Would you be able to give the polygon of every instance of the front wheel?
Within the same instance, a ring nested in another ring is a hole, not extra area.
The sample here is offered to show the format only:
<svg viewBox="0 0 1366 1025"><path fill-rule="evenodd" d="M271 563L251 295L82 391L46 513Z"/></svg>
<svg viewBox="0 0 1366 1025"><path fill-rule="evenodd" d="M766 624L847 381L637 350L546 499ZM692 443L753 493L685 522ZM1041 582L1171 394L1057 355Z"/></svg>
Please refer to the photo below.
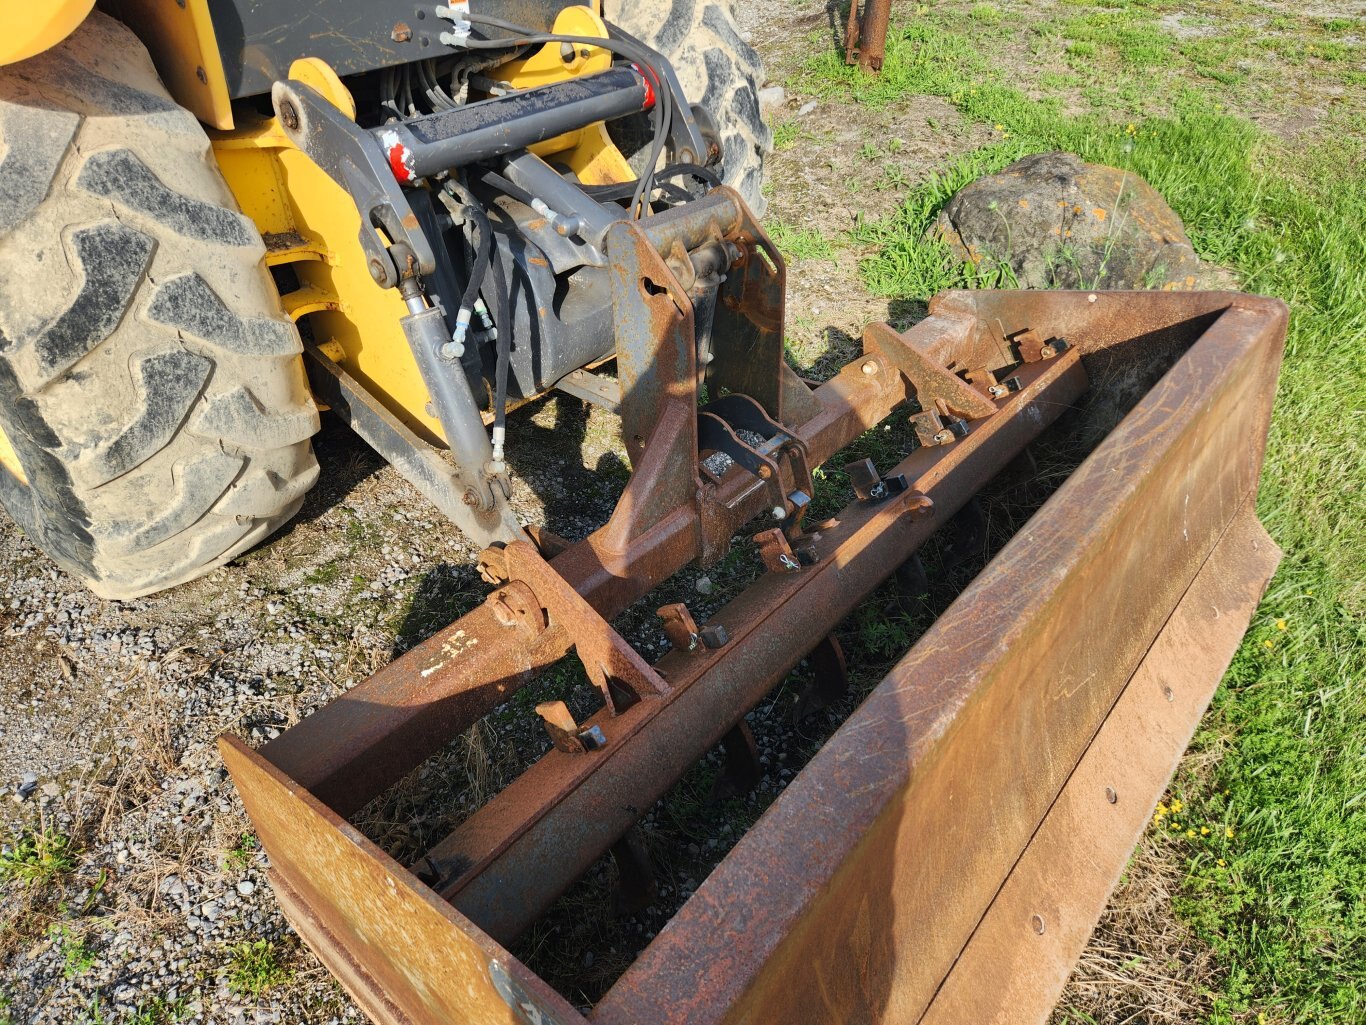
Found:
<svg viewBox="0 0 1366 1025"><path fill-rule="evenodd" d="M235 206L197 119L170 99L139 40L123 24L96 12L59 46L0 71L0 504L48 556L103 597L127 600L200 576L257 543L293 516L319 473L309 440L318 428L318 415L303 374L299 334L282 312L256 228Z"/></svg>

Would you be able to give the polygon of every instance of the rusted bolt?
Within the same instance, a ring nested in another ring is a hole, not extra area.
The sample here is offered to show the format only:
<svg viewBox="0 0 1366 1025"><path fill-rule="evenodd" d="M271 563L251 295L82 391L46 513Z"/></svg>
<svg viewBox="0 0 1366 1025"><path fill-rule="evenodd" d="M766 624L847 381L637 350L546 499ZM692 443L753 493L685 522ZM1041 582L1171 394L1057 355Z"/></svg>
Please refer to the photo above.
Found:
<svg viewBox="0 0 1366 1025"><path fill-rule="evenodd" d="M462 503L470 507L478 507L480 504L480 499L477 493L472 489L467 489L462 496Z"/></svg>
<svg viewBox="0 0 1366 1025"><path fill-rule="evenodd" d="M1031 925L1035 934L1042 936L1045 932L1045 923L1043 919L1040 915L1036 914L1031 918Z"/></svg>
<svg viewBox="0 0 1366 1025"><path fill-rule="evenodd" d="M383 265L378 257L372 257L369 262L368 266L372 277L376 282L382 283L385 277Z"/></svg>
<svg viewBox="0 0 1366 1025"><path fill-rule="evenodd" d="M196 68L196 77L201 83L207 85L207 74L205 69L201 66Z"/></svg>
<svg viewBox="0 0 1366 1025"><path fill-rule="evenodd" d="M1092 293L1088 295L1088 302L1093 303L1097 302L1098 298L1096 294Z"/></svg>
<svg viewBox="0 0 1366 1025"><path fill-rule="evenodd" d="M395 24L391 32L391 38L394 42L401 43L405 43L411 40L412 36L412 31L409 25L401 21Z"/></svg>
<svg viewBox="0 0 1366 1025"><path fill-rule="evenodd" d="M934 442L939 445L943 445L948 444L953 441L954 437L953 433L947 430L943 430L936 433L933 437Z"/></svg>
<svg viewBox="0 0 1366 1025"><path fill-rule="evenodd" d="M865 361L861 366L861 371L866 375L872 375L877 373L879 369L877 361L869 359Z"/></svg>
<svg viewBox="0 0 1366 1025"><path fill-rule="evenodd" d="M772 474L771 468L765 464L761 464L758 469L758 476L762 479L768 480Z"/></svg>
<svg viewBox="0 0 1366 1025"><path fill-rule="evenodd" d="M780 506L776 506L772 508L771 513L774 519L778 520L782 520L787 517L787 513L786 509Z"/></svg>
<svg viewBox="0 0 1366 1025"><path fill-rule="evenodd" d="M1113 805L1117 804L1118 798L1117 792L1111 787L1105 787L1105 793L1106 799L1109 804Z"/></svg>
<svg viewBox="0 0 1366 1025"><path fill-rule="evenodd" d="M291 131L299 129L299 119L298 112L292 101L285 100L280 103L279 114L280 120L286 129ZM373 268L378 265L378 260L371 260L372 274L374 273Z"/></svg>

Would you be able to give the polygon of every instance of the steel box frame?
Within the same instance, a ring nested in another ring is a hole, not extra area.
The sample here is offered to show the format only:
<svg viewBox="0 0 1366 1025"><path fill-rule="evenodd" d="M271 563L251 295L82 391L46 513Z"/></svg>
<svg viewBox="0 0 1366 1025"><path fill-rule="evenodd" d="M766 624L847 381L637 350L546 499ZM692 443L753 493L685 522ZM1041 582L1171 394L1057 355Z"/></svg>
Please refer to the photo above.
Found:
<svg viewBox="0 0 1366 1025"><path fill-rule="evenodd" d="M597 1006L590 1019L617 1025L650 1022L1043 1020L1255 608L1279 555L1251 513L1285 329L1283 305L1230 294L953 293L938 299L920 341L947 366L970 367L1025 327L1072 340L1099 394L1080 430L1115 428L864 702ZM448 664L473 665L450 628L388 670L389 690L365 684L258 753L224 737L223 754L272 863L272 882L292 922L372 1017L379 1022L575 1022L583 1017L469 919L359 834L342 816L406 772L413 757L565 650L562 624L536 622L545 601L504 594L503 632L521 635L517 666L485 665L485 679L453 680ZM593 538L552 561L560 576L594 607L612 608L632 591L574 571ZM858 408L849 380L817 400ZM1081 823L1098 837L1087 857L1067 833ZM498 608L485 605L475 626L496 633ZM1054 859L1071 859L1073 875L1057 876Z"/></svg>

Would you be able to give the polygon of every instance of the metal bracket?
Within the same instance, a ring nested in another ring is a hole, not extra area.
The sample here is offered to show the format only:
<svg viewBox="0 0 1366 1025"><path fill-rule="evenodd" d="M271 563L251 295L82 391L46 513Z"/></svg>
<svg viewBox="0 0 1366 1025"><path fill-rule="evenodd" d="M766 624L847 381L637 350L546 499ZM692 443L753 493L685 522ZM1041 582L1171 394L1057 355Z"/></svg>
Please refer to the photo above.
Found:
<svg viewBox="0 0 1366 1025"><path fill-rule="evenodd" d="M723 452L744 468L765 482L770 494L774 518L785 521L788 534L795 536L814 492L806 447L770 417L761 405L749 396L732 394L709 403L698 413L699 453L709 451ZM792 490L785 490L779 459L787 459L791 468ZM744 431L762 438L761 444L751 445L739 436L738 431Z"/></svg>
<svg viewBox="0 0 1366 1025"><path fill-rule="evenodd" d="M883 478L869 457L846 464L844 470L849 475L856 497L861 501L867 503L881 501L906 491L909 485L904 474L897 474Z"/></svg>
<svg viewBox="0 0 1366 1025"><path fill-rule="evenodd" d="M813 565L820 559L812 542L814 538L806 539L806 543L795 547L782 529L775 528L755 534L753 539L759 549L760 555L768 571L776 573L791 573L800 572L803 567Z"/></svg>
<svg viewBox="0 0 1366 1025"><path fill-rule="evenodd" d="M306 84L293 80L275 82L271 100L284 135L350 195L361 215L360 241L372 279L383 288L397 287L400 278L414 273L424 276L436 272L436 256L380 148L372 136ZM387 248L380 231L390 240Z"/></svg>
<svg viewBox="0 0 1366 1025"><path fill-rule="evenodd" d="M1021 362L1032 363L1055 357L1068 349L1070 345L1065 339L1057 338L1046 340L1034 329L1026 329L1011 336L1009 340L1016 346Z"/></svg>
<svg viewBox="0 0 1366 1025"><path fill-rule="evenodd" d="M536 705L535 711L541 718L554 747L566 753L579 754L599 749L606 745L606 738L601 728L596 724L584 729L577 723L563 701L556 700Z"/></svg>
<svg viewBox="0 0 1366 1025"><path fill-rule="evenodd" d="M933 409L910 416L910 421L914 428L917 438L922 446L927 447L950 444L959 439L967 436L969 432L968 424L965 420L948 415L942 415Z"/></svg>
<svg viewBox="0 0 1366 1025"><path fill-rule="evenodd" d="M886 324L872 324L864 331L864 352L882 354L913 387L917 400L925 411L936 408L941 412L970 420L981 419L994 415L997 411L996 405L971 385Z"/></svg>
<svg viewBox="0 0 1366 1025"><path fill-rule="evenodd" d="M1002 399L1012 393L1019 391L1022 386L1019 376L1012 376L1002 381L997 376L991 369L985 367L967 372L967 377L970 383L986 396L993 399Z"/></svg>

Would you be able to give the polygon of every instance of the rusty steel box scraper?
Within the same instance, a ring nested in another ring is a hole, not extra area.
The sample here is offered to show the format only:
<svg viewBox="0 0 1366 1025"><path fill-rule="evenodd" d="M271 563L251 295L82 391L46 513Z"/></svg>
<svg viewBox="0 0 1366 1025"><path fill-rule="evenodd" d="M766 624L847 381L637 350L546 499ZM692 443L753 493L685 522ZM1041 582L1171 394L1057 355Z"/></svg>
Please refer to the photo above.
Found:
<svg viewBox="0 0 1366 1025"><path fill-rule="evenodd" d="M800 380L783 362L783 262L742 206L719 204L706 216L618 225L607 244L614 264L622 431L635 470L609 523L575 545L515 540L482 560L495 585L484 604L257 751L226 735L220 748L270 862L272 886L290 922L373 1020L390 1025L757 1023L1018 1023L1045 1020L1234 651L1280 555L1253 513L1287 318L1280 302L1231 293L954 292L936 298L926 319L905 333L870 326L861 356L819 387ZM580 1011L505 949L633 826L638 817L715 745L744 746L744 716L803 659L838 661L824 637L1031 441L1061 431L1087 456L864 700L590 1012ZM394 862L347 819L572 649L601 693L601 711L579 723L561 706L542 709L556 746L409 867ZM761 515L777 525L755 537L764 570L749 587L701 624L680 604L660 610L673 650L651 665L616 632L610 621L688 563L717 561L741 526ZM894 466L851 465L849 505L819 525L804 522L815 468L890 415L913 415L918 443ZM698 407L696 325L680 259L711 238L733 262L712 317L713 402ZM721 475L700 458L716 451L731 457Z"/></svg>

